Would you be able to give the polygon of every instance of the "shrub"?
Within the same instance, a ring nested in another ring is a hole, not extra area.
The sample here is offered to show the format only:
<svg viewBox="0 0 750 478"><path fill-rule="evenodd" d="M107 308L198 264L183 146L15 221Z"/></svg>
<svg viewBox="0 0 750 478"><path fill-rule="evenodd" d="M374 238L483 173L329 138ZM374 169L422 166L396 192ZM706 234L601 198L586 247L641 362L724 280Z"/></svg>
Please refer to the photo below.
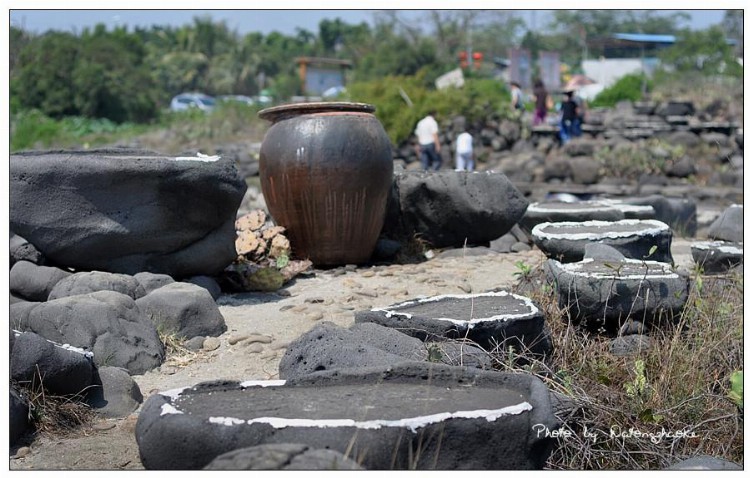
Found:
<svg viewBox="0 0 750 478"><path fill-rule="evenodd" d="M509 115L509 94L505 86L495 80L466 78L464 88L449 88L442 91L424 88L423 73L409 77L400 77L392 76L378 80L354 83L348 87L349 96L352 101L373 104L376 108L376 114L394 144L399 144L408 139L413 132L416 123L432 109L436 111L438 119L458 115L465 116L469 124L494 113Z"/></svg>
<svg viewBox="0 0 750 478"><path fill-rule="evenodd" d="M644 77L642 74L629 74L621 78L615 83L598 94L591 104L592 107L612 107L617 103L624 100L637 101L641 99L643 91L643 82L646 81L646 90L651 90L652 86L652 82Z"/></svg>
<svg viewBox="0 0 750 478"><path fill-rule="evenodd" d="M33 109L19 112L12 115L11 122L10 148L12 152L27 149L35 149L55 147L68 147L78 144L97 144L110 142L117 138L132 135L145 130L146 126L129 123L117 124L107 119L95 119L76 116L62 118L58 120L48 117L38 110Z"/></svg>
<svg viewBox="0 0 750 478"><path fill-rule="evenodd" d="M62 139L62 127L60 122L53 120L37 110L30 110L14 114L11 119L11 124L10 147L11 151L15 151L47 146Z"/></svg>

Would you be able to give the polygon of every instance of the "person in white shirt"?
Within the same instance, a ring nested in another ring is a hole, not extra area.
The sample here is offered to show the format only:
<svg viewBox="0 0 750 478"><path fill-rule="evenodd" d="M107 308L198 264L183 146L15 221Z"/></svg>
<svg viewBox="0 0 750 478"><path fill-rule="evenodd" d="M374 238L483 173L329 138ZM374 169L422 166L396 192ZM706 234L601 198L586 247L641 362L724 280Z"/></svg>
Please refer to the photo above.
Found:
<svg viewBox="0 0 750 478"><path fill-rule="evenodd" d="M467 132L463 132L456 138L456 171L463 171L465 170L470 172L474 170L473 147L473 137Z"/></svg>
<svg viewBox="0 0 750 478"><path fill-rule="evenodd" d="M415 131L418 140L417 151L423 170L427 171L430 169L439 170L442 163L442 159L440 155L440 144L438 136L438 126L434 117L435 111L430 111L427 116L418 122Z"/></svg>

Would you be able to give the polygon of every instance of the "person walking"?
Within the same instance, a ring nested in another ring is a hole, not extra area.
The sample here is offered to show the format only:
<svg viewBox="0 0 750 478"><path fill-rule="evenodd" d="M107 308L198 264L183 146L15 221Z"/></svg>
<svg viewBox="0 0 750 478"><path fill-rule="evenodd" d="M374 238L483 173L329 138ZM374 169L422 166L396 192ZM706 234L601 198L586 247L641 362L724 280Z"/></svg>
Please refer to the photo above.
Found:
<svg viewBox="0 0 750 478"><path fill-rule="evenodd" d="M545 122L548 110L548 102L550 98L542 80L537 78L534 83L533 90L535 101L535 110L533 120L533 126L537 126Z"/></svg>
<svg viewBox="0 0 750 478"><path fill-rule="evenodd" d="M572 101L576 103L576 118L573 124L573 137L578 137L582 135L582 124L584 123L586 115L586 103L576 91L573 91Z"/></svg>
<svg viewBox="0 0 750 478"><path fill-rule="evenodd" d="M473 138L471 134L465 131L459 135L456 140L456 171L474 171L473 146Z"/></svg>
<svg viewBox="0 0 750 478"><path fill-rule="evenodd" d="M520 84L514 81L511 84L511 91L510 89L511 97L511 108L514 110L522 111L524 107L523 102L523 93Z"/></svg>
<svg viewBox="0 0 750 478"><path fill-rule="evenodd" d="M579 135L576 127L576 123L578 120L578 104L573 100L574 91L565 91L566 98L561 105L561 111L560 130L559 134L562 145L565 145L573 137Z"/></svg>
<svg viewBox="0 0 750 478"><path fill-rule="evenodd" d="M418 122L415 131L417 138L417 151L423 170L439 170L442 163L442 159L440 153L440 144L438 134L438 126L434 116L436 111L430 110L427 116Z"/></svg>

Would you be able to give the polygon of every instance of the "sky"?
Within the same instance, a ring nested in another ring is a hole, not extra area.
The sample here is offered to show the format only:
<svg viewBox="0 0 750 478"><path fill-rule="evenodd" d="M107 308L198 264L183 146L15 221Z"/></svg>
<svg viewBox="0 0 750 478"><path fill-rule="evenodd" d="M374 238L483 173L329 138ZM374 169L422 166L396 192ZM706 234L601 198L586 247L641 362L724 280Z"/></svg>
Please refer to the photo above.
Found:
<svg viewBox="0 0 750 478"><path fill-rule="evenodd" d="M372 24L376 10L354 10L340 9L318 10L314 9L274 10L234 10L230 9L212 10L198 9L124 10L104 10L86 9L73 3L75 10L37 10L33 2L23 2L23 9L9 8L10 24L39 34L51 29L80 33L83 28L103 23L110 29L116 26L126 25L131 30L136 26L167 25L175 27L193 23L194 17L208 15L215 21L224 21L230 29L242 34L253 32L267 34L274 30L285 34L295 34L298 27L317 33L320 20L339 18L345 22L353 24L364 22ZM702 29L721 21L725 10L682 10L691 15L692 20L686 25L692 29ZM550 18L550 10L538 10L535 14L528 10L517 10L518 14L530 25L543 26L545 19ZM408 18L412 18L415 23L419 20L421 12L414 10L405 13ZM60 3L56 2L46 8L59 8ZM444 5L447 3L434 1L433 6ZM484 8L491 8L491 2L485 2ZM659 10L665 13L674 12L678 10ZM254 3L249 2L242 5L251 7ZM92 5L88 2L80 5ZM452 7L457 8L455 2Z"/></svg>

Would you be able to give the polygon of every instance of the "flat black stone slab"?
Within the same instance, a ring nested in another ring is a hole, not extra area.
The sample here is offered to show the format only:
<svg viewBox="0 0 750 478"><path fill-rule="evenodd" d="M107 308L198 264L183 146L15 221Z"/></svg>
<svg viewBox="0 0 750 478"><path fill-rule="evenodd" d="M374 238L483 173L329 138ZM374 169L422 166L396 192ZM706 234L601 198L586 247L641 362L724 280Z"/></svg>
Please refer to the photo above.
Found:
<svg viewBox="0 0 750 478"><path fill-rule="evenodd" d="M199 469L220 455L236 449L272 443L294 443L338 451L368 469L540 469L550 454L552 442L541 431L543 426L553 431L558 425L550 406L548 390L540 380L530 375L509 374L433 364L406 363L387 369L366 369L323 372L288 381L212 382L154 395L145 402L136 427L136 435L142 462L147 469Z"/></svg>
<svg viewBox="0 0 750 478"><path fill-rule="evenodd" d="M543 353L549 351L550 346L546 338L544 316L536 305L529 298L503 291L474 294L443 295L411 300L384 307L355 313L355 323L372 322L399 330L424 341L465 338L473 341L486 350L491 350L500 345L508 346L513 345L517 351L528 349L536 353Z"/></svg>
<svg viewBox="0 0 750 478"><path fill-rule="evenodd" d="M622 210L609 204L597 201L584 201L572 203L552 201L533 203L529 206L519 224L522 228L528 232L532 230L536 225L546 222L569 222L574 221L578 222L595 220L602 221L616 221L625 219L625 215Z"/></svg>
<svg viewBox="0 0 750 478"><path fill-rule="evenodd" d="M588 328L596 330L602 327L611 332L618 330L627 320L635 320L650 326L671 323L678 319L687 301L689 286L688 279L674 272L670 264L652 261L642 261L627 259L618 262L596 259L585 259L579 262L565 264L550 259L546 265L547 276L555 285L559 305L576 324L581 323Z"/></svg>
<svg viewBox="0 0 750 478"><path fill-rule="evenodd" d="M626 257L639 260L647 258L654 261L672 263L671 248L672 232L667 224L656 220L644 220L626 219L618 221L552 222L538 224L532 231L532 240L548 257L565 263L581 261L584 257L585 245L592 242L604 243L618 250ZM651 249L656 246L655 252L650 255Z"/></svg>
<svg viewBox="0 0 750 478"><path fill-rule="evenodd" d="M737 243L722 241L707 241L705 242L698 242L691 244L691 254L696 265L700 266L704 272L711 273L720 273L725 272L734 267L744 263L744 252L743 243Z"/></svg>

